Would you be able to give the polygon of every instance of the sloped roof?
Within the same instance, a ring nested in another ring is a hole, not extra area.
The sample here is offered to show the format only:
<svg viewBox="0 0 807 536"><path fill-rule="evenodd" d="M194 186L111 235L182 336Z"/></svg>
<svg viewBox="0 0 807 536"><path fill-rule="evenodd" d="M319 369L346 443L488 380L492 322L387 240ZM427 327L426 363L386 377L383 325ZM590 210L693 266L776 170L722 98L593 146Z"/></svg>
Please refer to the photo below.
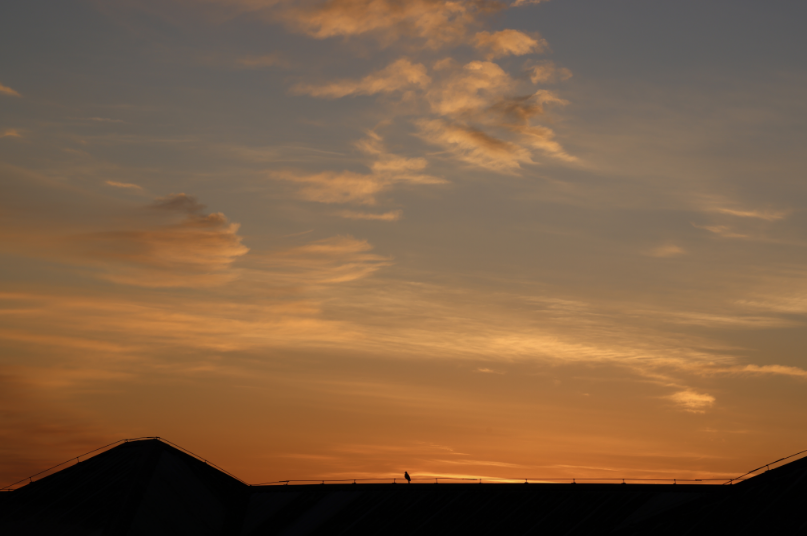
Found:
<svg viewBox="0 0 807 536"><path fill-rule="evenodd" d="M807 517L804 513L807 502L807 458L803 458L776 468L734 485L721 487L726 489L726 493L706 496L643 521L619 533L626 535L640 534L671 535L683 534L694 535L719 534L757 535L762 534L807 534Z"/></svg>
<svg viewBox="0 0 807 536"><path fill-rule="evenodd" d="M249 490L248 486L195 458L157 439L128 442L11 492L7 492L0 506L2 513L0 526L6 534L44 534L75 535L106 534L221 534L224 528L240 521L243 498Z"/></svg>
<svg viewBox="0 0 807 536"><path fill-rule="evenodd" d="M198 459L156 439L124 443L101 454L11 492L2 494L0 501L0 534L39 535L161 535L304 536L426 534L573 534L577 535L702 534L807 534L807 519L801 514L807 501L807 459L798 460L732 486L627 484L347 484L283 486L249 486Z"/></svg>

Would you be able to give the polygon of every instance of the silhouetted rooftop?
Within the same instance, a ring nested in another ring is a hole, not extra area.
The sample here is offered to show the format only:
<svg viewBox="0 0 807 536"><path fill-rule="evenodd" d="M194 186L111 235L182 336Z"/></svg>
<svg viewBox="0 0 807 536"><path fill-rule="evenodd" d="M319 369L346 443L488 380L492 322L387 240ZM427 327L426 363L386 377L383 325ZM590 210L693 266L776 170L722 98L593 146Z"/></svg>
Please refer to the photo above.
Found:
<svg viewBox="0 0 807 536"><path fill-rule="evenodd" d="M734 485L636 484L324 484L277 486L249 486L197 458L156 439L127 442L11 492L0 493L0 534L119 535L252 535L427 534L655 534L795 534L807 530L807 521L801 512L807 495L807 459L800 459Z"/></svg>

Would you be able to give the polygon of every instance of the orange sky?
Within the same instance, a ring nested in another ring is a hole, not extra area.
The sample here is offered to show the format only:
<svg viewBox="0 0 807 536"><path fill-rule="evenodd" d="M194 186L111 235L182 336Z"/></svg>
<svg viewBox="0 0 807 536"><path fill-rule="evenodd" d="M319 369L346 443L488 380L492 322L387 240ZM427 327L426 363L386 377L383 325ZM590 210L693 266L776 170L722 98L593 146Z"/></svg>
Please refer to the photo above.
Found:
<svg viewBox="0 0 807 536"><path fill-rule="evenodd" d="M803 7L784 0L685 2L354 0L127 0L111 1L4 3L0 12L0 476L10 482L119 438L164 436L251 482L314 478L383 478L404 474L499 478L728 478L805 447L807 286L804 67Z"/></svg>

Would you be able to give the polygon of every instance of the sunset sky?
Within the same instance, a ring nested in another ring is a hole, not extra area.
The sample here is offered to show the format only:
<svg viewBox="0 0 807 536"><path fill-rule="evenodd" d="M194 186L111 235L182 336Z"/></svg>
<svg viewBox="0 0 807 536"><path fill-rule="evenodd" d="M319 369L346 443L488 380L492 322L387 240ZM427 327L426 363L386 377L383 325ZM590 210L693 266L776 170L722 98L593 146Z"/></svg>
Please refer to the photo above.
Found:
<svg viewBox="0 0 807 536"><path fill-rule="evenodd" d="M290 479L439 475L480 478L727 478L807 447L807 31L807 3L796 0L5 0L0 12L0 486L122 437L163 436L253 483Z"/></svg>

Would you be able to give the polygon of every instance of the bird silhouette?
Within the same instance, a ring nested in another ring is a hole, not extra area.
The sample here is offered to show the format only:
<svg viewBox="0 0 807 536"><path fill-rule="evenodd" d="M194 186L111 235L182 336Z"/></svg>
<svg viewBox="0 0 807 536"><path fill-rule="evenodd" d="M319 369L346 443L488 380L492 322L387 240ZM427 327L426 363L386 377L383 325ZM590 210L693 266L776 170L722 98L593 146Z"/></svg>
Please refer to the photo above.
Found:
<svg viewBox="0 0 807 536"><path fill-rule="evenodd" d="M409 474L405 470L405 472L404 476L408 483L411 483L411 478Z"/></svg>

